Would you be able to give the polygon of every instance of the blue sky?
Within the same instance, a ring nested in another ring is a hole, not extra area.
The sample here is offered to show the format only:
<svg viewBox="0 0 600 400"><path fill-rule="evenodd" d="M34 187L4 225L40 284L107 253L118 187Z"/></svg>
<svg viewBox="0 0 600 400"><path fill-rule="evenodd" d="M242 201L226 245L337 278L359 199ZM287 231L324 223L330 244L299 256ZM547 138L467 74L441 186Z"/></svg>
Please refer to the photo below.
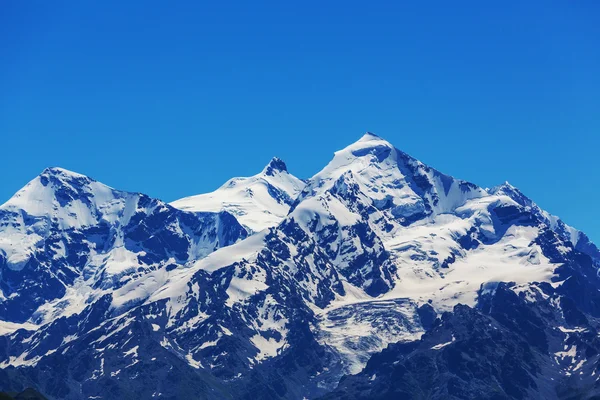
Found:
<svg viewBox="0 0 600 400"><path fill-rule="evenodd" d="M214 189L230 177L257 174L273 155L285 159L292 174L309 178L328 162L334 151L358 139L366 130L377 133L401 149L444 172L488 187L508 180L541 205L600 242L598 135L600 122L600 2L544 0L520 2L444 1L422 2L204 2L104 2L4 2L0 7L0 148L0 204L47 166L59 166L83 173L119 189L143 192L168 201Z"/></svg>

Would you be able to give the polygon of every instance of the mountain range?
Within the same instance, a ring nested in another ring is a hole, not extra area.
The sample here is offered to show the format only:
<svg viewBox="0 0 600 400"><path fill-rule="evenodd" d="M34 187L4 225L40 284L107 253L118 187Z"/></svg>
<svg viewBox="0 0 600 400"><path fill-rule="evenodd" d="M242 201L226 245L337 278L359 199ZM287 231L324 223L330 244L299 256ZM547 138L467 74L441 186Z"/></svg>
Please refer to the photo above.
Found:
<svg viewBox="0 0 600 400"><path fill-rule="evenodd" d="M50 399L563 399L600 399L600 251L585 234L543 210L508 182L489 189L446 175L404 153L371 132L336 153L331 161L312 178L304 180L290 175L284 162L275 157L257 176L231 179L213 193L190 196L169 204L142 194L116 190L91 178L59 168L47 168L0 207L0 390L18 393L31 386Z"/></svg>

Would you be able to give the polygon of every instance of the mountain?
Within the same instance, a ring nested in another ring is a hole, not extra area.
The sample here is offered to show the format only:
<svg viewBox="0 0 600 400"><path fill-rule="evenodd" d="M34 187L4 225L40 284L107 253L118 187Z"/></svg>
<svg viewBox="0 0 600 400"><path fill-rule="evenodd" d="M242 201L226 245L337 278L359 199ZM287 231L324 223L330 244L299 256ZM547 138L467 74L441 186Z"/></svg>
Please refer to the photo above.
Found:
<svg viewBox="0 0 600 400"><path fill-rule="evenodd" d="M42 325L59 317L81 312L88 303L109 292L114 294L113 305L116 309L140 302L153 290L160 286L164 273L191 259L200 259L220 247L229 245L248 236L246 231L229 213L188 213L175 209L164 203L141 194L118 191L82 175L58 168L48 168L0 207L0 318L6 322Z"/></svg>
<svg viewBox="0 0 600 400"><path fill-rule="evenodd" d="M330 163L306 182L291 177L276 158L259 176L233 180L213 194L189 198L189 212L141 195L115 191L86 177L55 169L44 172L0 209L1 260L2 284L0 352L0 389L14 391L33 386L50 398L207 398L214 399L391 398L412 399L591 398L598 395L600 288L598 248L583 234L544 211L509 183L488 189L448 176L418 161L372 133L336 153ZM276 216L266 205L283 198ZM268 185L283 190L273 196Z"/></svg>
<svg viewBox="0 0 600 400"><path fill-rule="evenodd" d="M209 211L214 212L227 211L236 217L240 223L253 232L257 232L276 225L286 216L292 203L304 186L304 182L290 174L285 163L278 158L273 158L265 168L257 175L245 178L234 178L228 181L214 192L184 198L170 203L173 207L188 211Z"/></svg>

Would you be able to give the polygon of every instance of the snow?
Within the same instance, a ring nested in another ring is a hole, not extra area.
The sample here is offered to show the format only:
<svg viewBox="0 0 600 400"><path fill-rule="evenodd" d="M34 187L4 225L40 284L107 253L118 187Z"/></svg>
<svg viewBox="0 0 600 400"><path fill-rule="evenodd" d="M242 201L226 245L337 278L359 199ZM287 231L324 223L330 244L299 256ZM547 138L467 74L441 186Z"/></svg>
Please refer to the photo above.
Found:
<svg viewBox="0 0 600 400"><path fill-rule="evenodd" d="M104 269L105 273L112 275L119 275L125 272L137 269L140 264L138 260L138 255L142 255L145 253L135 253L126 249L124 246L119 246L112 249L109 253L100 255L101 259L98 264L107 266Z"/></svg>
<svg viewBox="0 0 600 400"><path fill-rule="evenodd" d="M258 333L250 338L250 340L254 346L258 349L259 353L255 356L255 360L260 362L267 358L273 357L277 355L278 351L281 346L274 338L265 338Z"/></svg>
<svg viewBox="0 0 600 400"><path fill-rule="evenodd" d="M221 251L225 248L218 249L205 258L194 262L185 269L175 270L168 273L164 270L156 271L147 275L159 275L145 293L153 293L147 297L146 303L151 303L166 298L170 299L171 314L176 315L177 311L183 307L184 295L187 290L189 281L199 269L212 273L217 270L243 260L254 260L256 256L264 246L264 238L267 232L260 232L228 247L228 251ZM266 288L264 281L256 281L233 278L228 291L228 305L241 301ZM133 292L139 291L140 287L132 287ZM137 293L131 297L140 297Z"/></svg>
<svg viewBox="0 0 600 400"><path fill-rule="evenodd" d="M377 300L391 300L401 298L408 298L421 302L432 300L434 307L440 311L449 311L458 303L474 306L477 300L477 292L483 283L492 282L515 282L519 284L534 282L550 282L558 265L550 262L543 254L539 246L533 243L539 232L535 227L512 226L498 242L488 245L480 245L476 250L464 251L455 241L456 236L466 233L475 221L484 217L474 210L481 210L498 199L474 199L467 202L462 211L470 208L471 217L466 219L448 214L443 214L399 230L393 236L385 237L384 246L391 254L397 269L394 288ZM347 291L347 295L336 299L327 309L332 309L343 305L373 301L370 297L353 291ZM434 261L440 262L453 253L457 253L456 261L443 269L435 267ZM428 255L423 261L416 260L414 256L419 254Z"/></svg>
<svg viewBox="0 0 600 400"><path fill-rule="evenodd" d="M232 336L233 334L230 330L222 326L220 326L220 327L224 334L228 336Z"/></svg>
<svg viewBox="0 0 600 400"><path fill-rule="evenodd" d="M297 197L305 185L302 181L287 172L287 170L271 169L269 174L269 165L262 172L254 176L245 178L234 178L230 180L214 192L188 197L172 202L171 206L187 211L210 211L214 212L227 211L236 217L240 223L255 232L277 225L288 213L290 206L289 202ZM272 187L281 192L288 198L288 202L281 201L271 195ZM270 164L281 160L275 159Z"/></svg>
<svg viewBox="0 0 600 400"><path fill-rule="evenodd" d="M569 346L565 345L565 351L557 352L554 354L560 358L570 357L572 358L576 356L577 352L577 346L573 345Z"/></svg>
<svg viewBox="0 0 600 400"><path fill-rule="evenodd" d="M44 325L53 321L60 317L68 317L72 315L81 313L89 303L101 296L104 291L98 290L94 290L91 283L84 280L83 277L78 277L71 286L67 286L65 295L61 298L55 299L47 302L39 307L33 315L31 320L36 322L40 325Z"/></svg>
<svg viewBox="0 0 600 400"><path fill-rule="evenodd" d="M538 233L537 229L532 227L519 227L513 226L499 242L489 245L482 245L478 248L467 253L463 257L458 259L441 275L430 271L428 275L421 269L399 265L398 278L395 288L383 298L396 297L407 297L417 299L431 299L443 310L450 310L458 303L474 306L476 302L476 291L486 282L511 282L522 283L550 281L558 265L549 262L537 245L531 245Z"/></svg>
<svg viewBox="0 0 600 400"><path fill-rule="evenodd" d="M132 280L126 284L114 291L112 305L115 309L119 309L127 305L137 301L146 299L158 290L163 287L171 274L163 268L151 271L144 275L144 279Z"/></svg>
<svg viewBox="0 0 600 400"><path fill-rule="evenodd" d="M575 366L573 369L573 371L577 371L577 370L581 369L581 368L585 363L588 360L584 359L581 359Z"/></svg>
<svg viewBox="0 0 600 400"><path fill-rule="evenodd" d="M124 356L133 356L131 357L136 358L138 357L138 353L139 345L137 345L132 348L131 349L124 352Z"/></svg>
<svg viewBox="0 0 600 400"><path fill-rule="evenodd" d="M211 347L216 346L219 340L218 338L217 340L213 341L208 341L203 343L198 349L200 350ZM219 334L219 338L221 337Z"/></svg>
<svg viewBox="0 0 600 400"><path fill-rule="evenodd" d="M17 323L6 321L0 321L0 336L9 335L20 329L31 330L36 330L40 327L38 325L30 323Z"/></svg>
<svg viewBox="0 0 600 400"><path fill-rule="evenodd" d="M227 289L227 294L228 298L226 302L227 306L231 307L235 304L246 300L250 297L262 291L265 291L268 287L266 283L266 275L264 271L260 270L255 273L252 278L239 278L236 276L233 277Z"/></svg>
<svg viewBox="0 0 600 400"><path fill-rule="evenodd" d="M42 325L57 319L80 313L87 306L106 293L113 294L113 308L125 310L143 301L165 284L171 274L163 268L169 264L179 264L174 258L148 265L139 259L147 254L131 245L125 248L123 227L127 225L135 213L169 212L170 207L160 201L144 198L145 207L140 204L144 195L119 191L85 176L59 168L49 168L35 178L0 207L1 224L0 231L0 254L7 259L7 267L17 272L26 266L28 261L39 253L48 238L52 235L53 263L62 264L69 255L66 247L81 239L76 236L81 229L108 224L114 243L104 248L96 244L93 238L84 238L81 244L90 248L85 250L89 260L82 269L67 264L63 268L75 275L74 283L65 282L65 296L42 303L29 320ZM190 235L189 257L193 260L201 259L221 244L221 237L213 238L209 235L214 227L206 226L207 234L194 236L191 232L184 233L176 217L167 228L177 235ZM19 295L15 293L10 295L0 292L0 301ZM113 286L120 286L116 291Z"/></svg>
<svg viewBox="0 0 600 400"><path fill-rule="evenodd" d="M336 198L328 196L321 195L303 200L289 216L300 223L302 227L307 227L316 217L323 225L327 220L332 224L335 220L343 226L352 226L360 220L360 216L350 211Z"/></svg>
<svg viewBox="0 0 600 400"><path fill-rule="evenodd" d="M372 135L367 135L358 142L337 153L330 164L309 180L297 206L287 218L294 219L309 234L313 234L308 227L316 219L322 225L337 222L341 227L352 226L362 218L339 198L331 195L333 189L343 191L353 184L359 184L361 200L366 202L391 199L396 206L409 213L413 212L406 204L417 207L422 200L408 183L402 163L419 168L427 175L440 199L431 215L408 226L395 225L390 232L382 231L372 220L367 221L380 237L398 271L393 278L393 289L377 298L367 295L362 288L356 287L342 279L346 295L337 297L323 310L308 304L321 318L318 328L320 341L335 348L345 359L347 371L354 373L361 369L369 355L395 341L415 340L423 333L418 321L413 320L412 325L386 332L377 327L377 321L365 319L363 315L350 313L343 324L332 323L327 316L334 311L363 304L370 307L405 299L412 305L403 310L396 305L390 307L408 319L415 318L415 306L429 301L438 312L450 310L458 303L474 306L477 301L477 292L484 285L510 281L525 286L531 282L550 282L557 266L546 258L535 241L540 232L537 227L511 226L506 232L496 233L490 210L500 206L517 206L516 202L503 193L494 194L472 186L465 191L461 181L446 177L399 152L386 142ZM227 248L221 249L170 276L167 282L150 297L148 303L168 296L174 304L185 300L179 296L187 289L190 278L199 270L210 272L241 262L255 263L257 254L264 248L265 231ZM266 289L264 271L259 269L251 279L240 278L235 274L227 290L227 305L231 307ZM475 226L486 235L497 240L470 250L464 250L456 240L466 234ZM256 361L267 358L284 344L257 334L252 339L259 351ZM376 340L358 351L357 344L375 336ZM440 263L452 256L457 259L446 268L440 268ZM377 218L384 217L393 224L393 218L383 212L376 212ZM342 258L334 260L338 269L347 264ZM275 331L284 332L284 326L274 326ZM285 265L295 271L292 262ZM290 253L297 254L296 250L290 246Z"/></svg>
<svg viewBox="0 0 600 400"><path fill-rule="evenodd" d="M408 177L409 167L424 173L434 185L434 191L439 195L440 200L435 208L438 213L446 212L452 210L463 203L468 199L487 195L485 190L478 188L471 191L463 192L458 185L462 182L454 179L447 193L443 181L443 175L396 149L388 142L371 133L367 133L358 141L335 153L333 160L321 171L311 178L302 194L303 198L316 193L321 193L330 188L343 176L358 184L362 193L376 203L390 200L408 216L420 211L423 206L423 200Z"/></svg>
<svg viewBox="0 0 600 400"><path fill-rule="evenodd" d="M0 363L0 368L14 367L29 366L36 365L42 357L40 356L36 356L28 359L29 352L24 352L16 357L11 355L8 360Z"/></svg>
<svg viewBox="0 0 600 400"><path fill-rule="evenodd" d="M451 340L447 342L438 344L430 348L433 350L439 350L449 345L455 341L455 337L453 335Z"/></svg>
<svg viewBox="0 0 600 400"><path fill-rule="evenodd" d="M20 328L35 330L58 318L76 314L104 294L112 294L111 312L117 318L104 322L108 332L91 344L100 345L136 320L126 313L133 307L153 305L166 298L166 324L150 324L155 333L163 327L171 336L162 338L161 345L173 351L195 368L203 368L197 351L215 346L223 336L239 335L238 327L213 325L219 332L195 347L194 352L178 348L175 335L194 331L211 316L212 304L182 323L175 318L191 304L190 294L197 301L205 288L191 279L200 271L210 273L235 265L233 276L227 287L225 279L217 289L226 291L225 308L220 303L215 309L238 314L253 333L249 340L257 349L252 365L273 357L286 349L289 331L285 300L268 293L267 276L288 273L294 277L302 247L286 243L292 257L284 261L281 269L257 263L258 256L265 248L265 237L272 232L282 238L286 234L275 227L282 221L295 221L315 243L320 228L337 226L334 239L328 245L333 255L324 265L315 265L316 252L299 261L307 263L305 281L297 281L305 294L304 301L316 315L315 336L320 343L336 350L344 365L344 372L354 374L361 370L370 356L394 342L418 340L424 332L415 310L420 304L430 303L436 312L449 311L458 303L475 306L480 288L492 290L498 282L516 282L514 290L533 302L548 297L530 282L551 282L558 264L551 263L536 243L542 226L509 226L506 232L498 228L492 214L494 207L519 206L506 192L515 188L488 191L444 175L408 156L375 135L367 134L359 141L335 153L333 160L306 183L292 176L275 160L257 176L231 179L215 192L177 200L172 206L189 211L228 211L254 233L248 239L210 253L215 244L197 239L189 250L190 261L183 263L172 258L160 264L146 265L138 275L139 256L145 254L125 248L122 235L116 234L114 246L106 250L94 249L82 275L66 288L65 296L41 305L29 322L22 324L0 321L0 335L10 335ZM0 236L0 250L6 254L9 268L17 271L25 266L37 246L45 240L50 219L58 221L62 229L76 229L106 221L113 227L125 226L138 209L139 195L120 192L84 176L53 168L32 181L0 208L10 213L11 220ZM389 255L389 263L395 267L388 291L375 298L367 294L368 279L362 287L351 284L343 275L352 260L339 252L342 245L360 249L362 238L348 234L349 228L364 222L381 239L372 250ZM316 306L317 281L325 276L335 276L344 288L344 295L337 294L329 304ZM54 176L63 186L90 195L90 203L77 199L59 207L54 180L44 185L44 174ZM475 229L489 240L473 248L463 248L459 241ZM571 356L574 370L580 369L584 361L574 362L577 352L575 346L555 354L558 361ZM26 359L28 352L10 358L7 365L34 365L40 358ZM411 173L419 173L431 185L427 192L416 187ZM259 293L256 308L256 317L246 319L249 299ZM560 220L540 210L553 229L564 229ZM57 260L66 255L66 242L60 242L54 247ZM574 245L580 231L565 227ZM136 345L122 354L138 359L138 349ZM36 218L33 225L25 226L23 212ZM566 242L555 246L566 255L571 249ZM582 328L558 327L564 333L580 332ZM440 350L454 341L432 345L431 350ZM169 226L175 234L182 234L180 225ZM284 195L285 201L273 196L273 188ZM63 345L78 338L74 335L63 339ZM299 202L290 214L290 205L296 197ZM163 266L173 263L178 267L168 271ZM114 279L120 283L118 290L109 284ZM402 224L416 215L420 218L409 224ZM369 209L366 217L357 204ZM9 297L0 291L0 303ZM355 189L356 197L343 197ZM443 263L451 257L454 261L442 268ZM426 203L433 206L424 214Z"/></svg>
<svg viewBox="0 0 600 400"><path fill-rule="evenodd" d="M578 327L574 328L568 328L561 326L558 327L558 328L561 332L566 333L576 333L583 332L587 331L587 328Z"/></svg>
<svg viewBox="0 0 600 400"><path fill-rule="evenodd" d="M189 354L186 354L185 358L189 365L197 369L199 369L203 367L201 362L198 361L194 359L192 354L191 353L187 353Z"/></svg>
<svg viewBox="0 0 600 400"><path fill-rule="evenodd" d="M577 356L577 345L564 345L564 351L555 352L555 360L557 364L563 364L566 358L571 360L569 364L567 364L564 370L566 375L569 376L573 373L572 372L580 368L586 360L584 359L578 363L576 358Z"/></svg>
<svg viewBox="0 0 600 400"><path fill-rule="evenodd" d="M127 328L130 324L134 322L135 318L131 317L126 314L123 315L108 321L104 323L110 324L110 328L108 334L103 335L90 344L102 344L110 338L119 332Z"/></svg>
<svg viewBox="0 0 600 400"><path fill-rule="evenodd" d="M31 181L4 204L0 208L6 210L25 210L29 216L54 218L62 229L79 228L96 224L103 218L110 222L117 218L115 211L120 208L115 203L123 204L120 193L109 187L82 175L59 168L46 169L42 174ZM67 189L75 193L82 193L92 204L85 204L80 197L74 198L64 205L60 205L58 200L57 191ZM102 211L110 212L106 214Z"/></svg>
<svg viewBox="0 0 600 400"><path fill-rule="evenodd" d="M318 334L318 339L321 344L334 347L343 360L345 373L356 374L363 369L371 355L384 349L391 343L418 340L424 332L416 313L417 304L406 299L383 300L363 298L364 302L360 303L348 303L338 302L319 313Z"/></svg>

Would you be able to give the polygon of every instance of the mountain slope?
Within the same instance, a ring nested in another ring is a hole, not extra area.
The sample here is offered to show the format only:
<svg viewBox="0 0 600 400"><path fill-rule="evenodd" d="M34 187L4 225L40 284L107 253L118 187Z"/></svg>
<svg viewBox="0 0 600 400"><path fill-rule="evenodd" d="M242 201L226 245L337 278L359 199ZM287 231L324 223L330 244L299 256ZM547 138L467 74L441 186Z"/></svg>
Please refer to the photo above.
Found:
<svg viewBox="0 0 600 400"><path fill-rule="evenodd" d="M458 304L452 312L445 312L419 341L393 344L371 358L363 371L356 375L344 377L336 390L326 395L322 399L377 399L400 398L459 399L571 399L598 398L600 387L597 376L600 347L597 317L590 318L581 313L564 292L556 291L550 286L536 286L537 296L533 298L515 290L510 284L501 283L493 291L483 292L477 309Z"/></svg>
<svg viewBox="0 0 600 400"><path fill-rule="evenodd" d="M88 302L101 296L106 292L115 292L114 307L120 307L142 301L147 292L160 285L160 275L189 259L200 259L219 247L229 245L247 236L246 232L231 215L224 213L185 213L144 195L118 191L82 175L58 168L48 168L0 207L0 313L2 320L10 322L42 324L60 316L80 312Z"/></svg>
<svg viewBox="0 0 600 400"><path fill-rule="evenodd" d="M19 393L10 393L0 392L0 400L45 400L46 398L32 388L28 388Z"/></svg>
<svg viewBox="0 0 600 400"><path fill-rule="evenodd" d="M449 398L475 398L482 393L497 393L500 398L565 398L564 392L593 393L598 362L594 332L600 308L597 248L584 235L546 213L508 184L489 190L449 176L423 164L373 134L366 134L357 142L335 153L331 162L284 202L288 210L275 225L238 242L244 235L232 220L217 225L233 230L227 243L221 241L208 252L198 251L204 230L190 229L186 219L200 216L157 203L157 207L173 219L166 227L187 227L168 231L186 233L186 257L166 240L144 239L148 229L133 237L137 245L160 260L129 276L131 288L110 278L109 262L88 280L95 296L85 296L84 307L46 319L4 318L6 333L0 336L1 388L14 389L31 382L52 398L78 399L84 396L102 396L108 392L119 398L273 398L298 399L322 396L368 398L404 395L408 398ZM4 273L15 269L31 232L20 229L21 236L6 236ZM68 219L76 208L70 200L68 210L55 213L58 226L68 226L88 241L96 234ZM131 231L166 225L144 206ZM20 301L35 303L37 295L20 287ZM264 222L264 208L248 207L244 211ZM432 383L442 390L439 394L421 391ZM39 374L58 365L68 372ZM265 185L261 178L247 178L252 185ZM414 374L396 373L397 364ZM503 362L486 364L489 358L500 357ZM463 329L468 323L482 328L478 330ZM532 378L510 382L525 373ZM469 353L480 349L488 358ZM101 209L90 199L88 209ZM74 283L74 293L87 293ZM426 373L431 365L440 375ZM62 309L58 302L51 309Z"/></svg>
<svg viewBox="0 0 600 400"><path fill-rule="evenodd" d="M290 205L304 186L303 182L289 173L284 162L277 158L273 158L260 174L246 178L234 178L228 181L215 192L188 197L172 202L171 206L187 211L209 211L213 212L226 211L235 216L241 223L252 231L257 232L277 224L287 215Z"/></svg>

